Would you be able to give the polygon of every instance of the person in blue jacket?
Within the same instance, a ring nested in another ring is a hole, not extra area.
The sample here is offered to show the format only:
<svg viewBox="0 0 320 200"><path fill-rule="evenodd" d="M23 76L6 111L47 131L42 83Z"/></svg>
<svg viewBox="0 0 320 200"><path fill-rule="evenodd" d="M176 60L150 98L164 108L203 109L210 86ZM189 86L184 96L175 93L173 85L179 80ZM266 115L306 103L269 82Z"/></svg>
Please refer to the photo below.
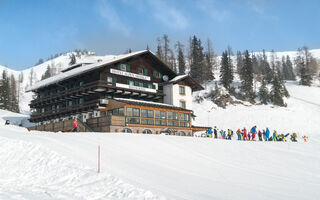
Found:
<svg viewBox="0 0 320 200"><path fill-rule="evenodd" d="M206 132L209 138L210 137L211 139L212 135L212 129L210 128L208 128Z"/></svg>
<svg viewBox="0 0 320 200"><path fill-rule="evenodd" d="M270 131L267 127L266 129L266 141L268 141L270 133Z"/></svg>

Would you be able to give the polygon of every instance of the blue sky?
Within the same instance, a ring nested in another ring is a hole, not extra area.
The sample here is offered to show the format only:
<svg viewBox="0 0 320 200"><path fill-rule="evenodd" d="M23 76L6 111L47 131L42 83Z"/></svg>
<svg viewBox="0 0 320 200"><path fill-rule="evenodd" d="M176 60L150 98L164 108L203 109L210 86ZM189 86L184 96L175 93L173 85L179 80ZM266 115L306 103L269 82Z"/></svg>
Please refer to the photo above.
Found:
<svg viewBox="0 0 320 200"><path fill-rule="evenodd" d="M311 48L320 48L320 1L316 0L223 0L132 0L24 0L0 0L0 65L6 65L11 68L19 70L29 67L37 62L39 58L45 59L57 53L70 51L77 48L95 51L98 55L123 53L126 49L139 50L146 49L147 43L154 52L156 45L156 38L165 33L168 34L172 45L178 40L186 44L190 36L195 34L204 41L208 38L212 40L215 50L219 55L229 44L234 51L241 50L259 51L263 49L276 51L295 50L305 44Z"/></svg>

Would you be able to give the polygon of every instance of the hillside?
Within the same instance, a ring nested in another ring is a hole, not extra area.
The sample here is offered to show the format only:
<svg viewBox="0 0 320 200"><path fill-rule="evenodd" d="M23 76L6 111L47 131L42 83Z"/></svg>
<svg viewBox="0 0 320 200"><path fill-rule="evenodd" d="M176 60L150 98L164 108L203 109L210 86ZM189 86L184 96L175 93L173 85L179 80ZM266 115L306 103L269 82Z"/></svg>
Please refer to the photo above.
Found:
<svg viewBox="0 0 320 200"><path fill-rule="evenodd" d="M286 85L293 96L287 100L288 107L280 108L269 106L229 106L225 109L217 108L210 102L194 105L197 123L202 124L208 122L207 110L211 110L209 119L210 125L225 129L232 128L258 126L258 130L269 126L272 132L275 127L280 133L297 131L299 135L299 143L285 142L260 142L228 140L205 138L158 135L103 133L55 133L34 131L30 132L21 127L11 126L4 126L3 111L0 112L0 146L0 162L3 163L0 172L0 199L182 199L276 199L288 199L292 200L305 199L315 200L320 198L320 176L318 172L320 164L320 123L319 88L298 86L296 82L291 82ZM102 173L97 176L97 146L101 144L102 156ZM301 138L304 133L310 137L308 142L304 143Z"/></svg>
<svg viewBox="0 0 320 200"><path fill-rule="evenodd" d="M29 67L26 69L21 71L17 71L10 69L13 67L5 67L0 65L0 74L3 70L7 70L9 74L13 74L18 80L19 75L23 74L23 81L20 87L20 99L23 101L20 101L20 108L22 113L29 113L30 109L28 105L32 98L32 93L25 93L26 88L31 85L29 79L31 70L35 71L35 77L33 81L34 82L41 80L41 76L46 72L47 66L52 66L58 71L62 70L69 67L70 58L70 54L76 52L70 52L57 57L47 61L39 65ZM113 56L113 55L100 56L96 56L94 52L90 52L86 55L82 55L76 58L76 63L87 62L95 62L98 60L105 60ZM297 51L285 51L283 52L276 52L276 59L280 60L282 56L289 55L292 61L296 57ZM320 61L320 49L314 49L310 50L311 54ZM271 52L265 52L270 61L271 57ZM216 59L220 62L220 56ZM257 55L262 52L256 52ZM235 63L235 58L233 60Z"/></svg>

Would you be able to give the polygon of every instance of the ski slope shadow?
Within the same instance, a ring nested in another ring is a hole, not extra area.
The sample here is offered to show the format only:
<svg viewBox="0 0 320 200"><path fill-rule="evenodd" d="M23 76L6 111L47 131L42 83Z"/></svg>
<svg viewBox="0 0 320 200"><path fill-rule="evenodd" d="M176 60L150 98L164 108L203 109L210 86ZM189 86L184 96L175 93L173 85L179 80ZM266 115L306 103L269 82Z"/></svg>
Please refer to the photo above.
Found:
<svg viewBox="0 0 320 200"><path fill-rule="evenodd" d="M318 107L320 111L320 104L315 103L301 98L292 96L291 98L295 99L296 100L301 101L310 105Z"/></svg>

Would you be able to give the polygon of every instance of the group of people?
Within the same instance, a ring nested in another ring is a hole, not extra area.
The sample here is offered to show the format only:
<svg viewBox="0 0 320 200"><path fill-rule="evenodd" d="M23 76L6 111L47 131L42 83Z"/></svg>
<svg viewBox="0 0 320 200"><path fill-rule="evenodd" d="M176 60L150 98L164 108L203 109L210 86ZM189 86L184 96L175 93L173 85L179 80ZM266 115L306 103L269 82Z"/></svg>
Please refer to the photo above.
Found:
<svg viewBox="0 0 320 200"><path fill-rule="evenodd" d="M288 134L290 133L284 134L279 134L275 129L271 135L271 133L268 127L265 129L261 130L257 130L257 126L253 126L249 131L245 127L241 130L239 127L237 131L236 130L237 140L250 141L257 141L255 140L264 141L284 141L286 142L289 135L290 135L290 140L293 142L297 142L298 134L297 136L297 133ZM213 131L211 127L206 130L206 136L212 138L218 138L220 134L220 138L223 139L231 140L234 135L234 134L233 130L229 129L226 131L222 130L218 130L217 127L214 127ZM302 136L304 142L307 142L308 137L306 136Z"/></svg>

